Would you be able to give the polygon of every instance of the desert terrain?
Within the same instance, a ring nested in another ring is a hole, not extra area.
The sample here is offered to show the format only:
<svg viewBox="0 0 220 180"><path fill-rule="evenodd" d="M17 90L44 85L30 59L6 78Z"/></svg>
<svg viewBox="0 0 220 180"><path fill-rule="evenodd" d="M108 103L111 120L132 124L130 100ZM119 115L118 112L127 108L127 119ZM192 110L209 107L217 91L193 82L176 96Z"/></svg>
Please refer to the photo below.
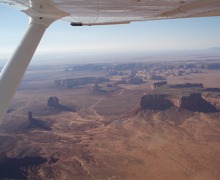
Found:
<svg viewBox="0 0 220 180"><path fill-rule="evenodd" d="M19 87L0 128L0 179L28 179L85 180L89 179L100 180L198 180L220 180L220 65L219 61L206 61L191 62L167 62L108 64L65 65L47 66L33 66L29 68Z"/></svg>

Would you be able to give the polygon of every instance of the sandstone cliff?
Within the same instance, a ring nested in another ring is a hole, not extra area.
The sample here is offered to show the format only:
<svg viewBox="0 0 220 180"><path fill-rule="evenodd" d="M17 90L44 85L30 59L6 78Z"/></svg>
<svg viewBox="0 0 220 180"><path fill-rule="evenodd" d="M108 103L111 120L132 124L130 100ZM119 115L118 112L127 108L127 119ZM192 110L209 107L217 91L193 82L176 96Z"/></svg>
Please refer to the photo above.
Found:
<svg viewBox="0 0 220 180"><path fill-rule="evenodd" d="M182 108L190 111L205 112L215 112L217 111L216 107L204 99L202 97L200 93L193 93L188 96L184 96L180 97L177 101L177 106L178 108Z"/></svg>
<svg viewBox="0 0 220 180"><path fill-rule="evenodd" d="M203 112L207 113L210 112L214 112L218 111L218 106L217 108L213 102L213 104L204 99L200 93L190 93L192 94L182 96L178 95L174 96L173 95L161 94L151 94L143 96L140 103L141 110L149 109L152 110L165 110L173 107L177 107L179 109L185 109L189 111L199 112Z"/></svg>
<svg viewBox="0 0 220 180"><path fill-rule="evenodd" d="M109 79L100 77L101 78L89 77L83 77L81 78L75 78L69 79L59 80L55 80L54 84L55 84L56 88L57 87L72 88L87 85L85 84L89 84L93 83L91 84L97 83L110 82L110 80Z"/></svg>
<svg viewBox="0 0 220 180"><path fill-rule="evenodd" d="M220 111L220 88L210 88L204 87L202 83L187 83L183 84L179 84L165 85L161 87L157 88L153 90L147 95L143 96L141 99L140 106L141 110L149 109L154 110L165 110L170 108L173 107L180 109L184 109L189 111L200 112L208 113L209 112L216 112Z"/></svg>
<svg viewBox="0 0 220 180"><path fill-rule="evenodd" d="M169 85L170 88L203 88L204 87L202 83L184 83L186 84L181 84Z"/></svg>
<svg viewBox="0 0 220 180"><path fill-rule="evenodd" d="M145 109L158 110L163 110L171 108L173 105L174 107L174 105L170 99L168 95L160 94L155 94L151 95L146 95L141 98L141 102L140 103L141 109Z"/></svg>
<svg viewBox="0 0 220 180"><path fill-rule="evenodd" d="M207 95L203 95L203 98L208 102L214 106L217 107L215 108L220 110L220 95L215 95L205 94Z"/></svg>

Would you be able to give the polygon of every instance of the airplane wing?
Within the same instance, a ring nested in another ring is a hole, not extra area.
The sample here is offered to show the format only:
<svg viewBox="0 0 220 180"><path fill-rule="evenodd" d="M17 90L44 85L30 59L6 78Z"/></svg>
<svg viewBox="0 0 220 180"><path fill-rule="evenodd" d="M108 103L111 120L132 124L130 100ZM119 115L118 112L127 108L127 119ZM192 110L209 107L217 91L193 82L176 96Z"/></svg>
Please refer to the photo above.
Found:
<svg viewBox="0 0 220 180"><path fill-rule="evenodd" d="M114 24L118 24L129 23L135 21L143 21L152 20L167 19L186 18L195 17L218 16L220 15L220 0L93 0L95 1L87 0L37 0L33 1L23 0L3 0L2 3L7 4L11 6L19 9L25 11L30 8L32 2L37 3L43 5L44 4L55 7L67 15L61 18L66 21L72 22L72 25L95 25ZM41 10L43 11L44 6Z"/></svg>
<svg viewBox="0 0 220 180"><path fill-rule="evenodd" d="M198 17L213 16L220 16L220 0L0 0L0 4L4 4L18 9L27 14L30 18L29 28L23 39L8 62L7 62L0 75L0 125L9 105L16 91L16 89L23 76L42 37L47 27L53 22L60 19L70 22L72 26L91 25L96 25L119 24L129 23L135 21L141 21L166 19Z"/></svg>

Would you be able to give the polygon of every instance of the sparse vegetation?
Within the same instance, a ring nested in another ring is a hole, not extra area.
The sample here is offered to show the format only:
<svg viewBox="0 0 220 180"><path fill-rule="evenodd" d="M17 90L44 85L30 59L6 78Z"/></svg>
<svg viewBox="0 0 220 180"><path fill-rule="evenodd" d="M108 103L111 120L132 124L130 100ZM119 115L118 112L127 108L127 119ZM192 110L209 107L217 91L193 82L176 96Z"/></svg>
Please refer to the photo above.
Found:
<svg viewBox="0 0 220 180"><path fill-rule="evenodd" d="M0 179L93 179L210 179L215 180L220 179L219 169L220 165L217 157L220 152L219 132L220 126L219 117L220 113L217 111L206 113L199 111L193 111L194 104L187 101L191 99L204 100L220 110L219 100L220 94L219 90L220 86L219 71L206 69L208 63L204 62L189 63L182 62L140 63L83 65L71 65L55 67L49 70L45 67L35 68L30 69L20 86L0 129ZM149 95L148 104L140 109L141 97L147 97L143 95ZM72 82L71 88L57 85L63 82L57 80ZM163 87L156 86L152 91L151 86L162 83ZM185 108L178 108L177 104L182 102ZM149 78L153 76L167 79L161 82L161 78ZM192 97L192 93L201 94ZM135 83L131 83L133 77ZM178 103L174 101L175 97Z"/></svg>

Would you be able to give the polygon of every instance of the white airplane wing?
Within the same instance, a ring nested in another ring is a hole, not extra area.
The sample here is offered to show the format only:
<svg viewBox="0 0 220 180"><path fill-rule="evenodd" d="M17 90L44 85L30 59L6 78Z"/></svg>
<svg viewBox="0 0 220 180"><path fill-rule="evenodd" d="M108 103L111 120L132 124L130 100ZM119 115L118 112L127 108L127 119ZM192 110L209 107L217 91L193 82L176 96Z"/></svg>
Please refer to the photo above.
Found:
<svg viewBox="0 0 220 180"><path fill-rule="evenodd" d="M0 2L1 2L24 11L30 8L31 3L38 4L39 8L35 6L31 7L39 10L41 5L41 12L47 11L46 15L50 11L47 7L55 7L65 14L67 15L61 19L75 23L75 25L93 25L114 24L118 24L129 23L135 21L160 20L161 19L184 18L195 17L216 16L220 16L220 0L92 0L34 0L30 1L26 0L4 0ZM45 10L44 6L47 6Z"/></svg>
<svg viewBox="0 0 220 180"><path fill-rule="evenodd" d="M220 16L220 0L92 0L25 0L0 0L0 4L4 4L19 9L28 15L31 18L28 30L23 39L17 48L14 53L1 72L0 77L0 125L11 100L16 92L16 89L24 74L37 47L47 27L56 20L61 19L70 22L72 26L91 25L96 25L119 24L129 23L135 21L141 21L166 19L198 17L215 16Z"/></svg>

